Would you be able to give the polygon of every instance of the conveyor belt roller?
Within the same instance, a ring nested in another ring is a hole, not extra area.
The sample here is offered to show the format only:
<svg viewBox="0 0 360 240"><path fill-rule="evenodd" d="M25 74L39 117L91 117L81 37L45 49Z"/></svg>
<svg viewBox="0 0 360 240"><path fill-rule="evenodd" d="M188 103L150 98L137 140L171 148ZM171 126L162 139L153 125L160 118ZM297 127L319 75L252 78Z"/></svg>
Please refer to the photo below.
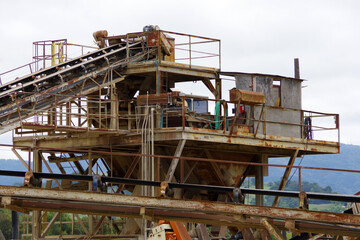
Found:
<svg viewBox="0 0 360 240"><path fill-rule="evenodd" d="M58 103L65 103L75 96L80 95L86 95L99 89L99 86L104 86L109 85L112 79L104 78L106 72L115 68L117 72L126 67L128 62L132 62L143 61L151 50L139 47L141 42L136 42L131 44L118 44L103 48L57 65L47 68L4 84L0 86L0 134L20 126L23 120L32 116L37 112L45 110L54 107L54 101L50 99L50 95L57 95L57 99Z"/></svg>

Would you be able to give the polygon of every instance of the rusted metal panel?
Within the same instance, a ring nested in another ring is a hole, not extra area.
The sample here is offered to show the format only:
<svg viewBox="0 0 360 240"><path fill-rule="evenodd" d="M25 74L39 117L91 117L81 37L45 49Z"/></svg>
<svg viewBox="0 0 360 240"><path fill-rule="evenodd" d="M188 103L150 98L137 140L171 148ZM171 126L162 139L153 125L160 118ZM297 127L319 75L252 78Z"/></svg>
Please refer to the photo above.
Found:
<svg viewBox="0 0 360 240"><path fill-rule="evenodd" d="M168 56L166 55L164 60L166 61L175 62L175 39L169 38L166 39L168 40L170 47L170 53L172 53Z"/></svg>
<svg viewBox="0 0 360 240"><path fill-rule="evenodd" d="M215 202L159 198L141 197L126 195L117 195L100 193L56 190L4 186L0 186L0 195L15 198L30 199L39 198L43 201L49 200L56 201L66 201L81 202L91 204L109 204L121 206L136 207L140 207L163 210L173 211L216 214L221 215L229 215L261 217L267 216L276 219L293 219L316 222L341 224L346 225L360 226L360 216L348 214L332 213L295 209L290 209L269 207Z"/></svg>
<svg viewBox="0 0 360 240"><path fill-rule="evenodd" d="M305 142L301 141L301 139L297 139L286 137L265 136L258 134L256 139L253 134L245 134L228 136L223 134L221 131L210 129L200 129L188 128L186 127L184 132L182 131L176 131L172 130L168 132L164 131L157 131L155 134L155 141L179 140L183 138L201 142L211 142L221 144L232 144L241 146L258 147L264 147L274 153L279 153L282 149L288 151L290 155L299 147L301 155L304 150L309 154L320 153L338 153L339 149L338 143L322 141L316 141L316 140ZM255 149L252 151L257 151L260 149ZM251 151L253 150L249 149L247 150Z"/></svg>
<svg viewBox="0 0 360 240"><path fill-rule="evenodd" d="M148 64L144 65L145 66L137 65L135 68L134 64L130 64L133 66L132 67L128 67L125 71L124 69L124 74L129 75L139 74L150 73L155 73L157 69L161 72L174 73L172 74L184 75L181 77L186 78L187 76L191 76L194 77L199 80L203 78L208 78L212 79L216 78L216 72L215 70L212 72L208 70L198 69L194 68L196 67L188 68L183 68L180 66L172 66L160 65L156 68L155 64L152 61L153 66L149 66ZM169 63L171 62L167 62L165 63ZM161 62L164 63L164 61Z"/></svg>
<svg viewBox="0 0 360 240"><path fill-rule="evenodd" d="M83 202L67 202L57 203L39 199L34 200L30 200L14 202L15 205L8 205L8 209L13 209L22 212L36 209L41 210L78 213L81 214L87 214L103 216L104 215L137 218L143 218L139 213L141 208L133 207L120 207L113 205L95 204L87 204ZM228 226L254 228L260 229L264 228L259 219L253 219L235 216L220 215L212 214L213 213L179 211L175 210L157 210L152 209L151 211L145 211L145 215L151 214L152 221L163 220L170 220L184 222ZM302 221L297 224L300 232L310 232L314 233L319 232L329 234L349 236L359 236L360 230L356 228L343 226L340 225L320 224ZM284 221L279 221L273 220L273 224L281 230L287 230L284 226ZM18 205L23 207L18 207Z"/></svg>
<svg viewBox="0 0 360 240"><path fill-rule="evenodd" d="M151 47L154 46L158 46L160 45L159 32L157 31L153 31L155 32L151 32L147 33L147 45Z"/></svg>
<svg viewBox="0 0 360 240"><path fill-rule="evenodd" d="M188 233L183 223L180 222L170 221L170 224L172 228L176 235L177 239L182 240L192 240L192 239Z"/></svg>
<svg viewBox="0 0 360 240"><path fill-rule="evenodd" d="M174 92L165 93L157 94L139 95L137 98L137 104L140 105L144 105L165 104L170 104L173 97L179 97L180 92L178 92L174 91Z"/></svg>
<svg viewBox="0 0 360 240"><path fill-rule="evenodd" d="M162 48L166 54L166 55L170 56L174 50L174 47L169 40L170 39L167 39L164 33L160 32L159 37L160 35L160 43L162 47Z"/></svg>
<svg viewBox="0 0 360 240"><path fill-rule="evenodd" d="M62 126L57 126L53 124L42 124L31 122L26 122L22 123L22 129L30 129L42 131L49 131L54 130L64 132L84 132L88 133L105 134L122 134L130 132L127 130L115 130L104 128L95 128L97 129L84 127Z"/></svg>
<svg viewBox="0 0 360 240"><path fill-rule="evenodd" d="M250 105L257 104L264 104L265 102L265 96L263 93L251 91L247 91L238 89L236 89L235 88L230 90L230 102L236 103L240 101L241 104L246 104Z"/></svg>

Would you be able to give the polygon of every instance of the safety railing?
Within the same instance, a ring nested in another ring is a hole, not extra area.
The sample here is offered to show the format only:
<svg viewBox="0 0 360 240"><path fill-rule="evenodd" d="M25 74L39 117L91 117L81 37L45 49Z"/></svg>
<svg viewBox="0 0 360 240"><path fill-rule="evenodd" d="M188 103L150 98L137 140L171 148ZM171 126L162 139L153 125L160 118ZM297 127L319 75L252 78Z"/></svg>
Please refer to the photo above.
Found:
<svg viewBox="0 0 360 240"><path fill-rule="evenodd" d="M126 104L126 108L128 107L128 103L107 99L106 96L66 96L59 94L43 94L41 97L52 103L49 109L43 110L35 110L37 107L37 102L35 98L31 108L25 108L17 105L20 120L23 115L32 116L22 120L21 124L23 128L27 128L40 129L35 133L42 135L50 131L64 132L69 131L90 131L95 129L105 131L110 129L115 130L119 130L119 123L122 124L121 119L126 119L127 122L129 118L120 111L111 112L111 109ZM15 133L22 135L36 132L21 129L17 129ZM27 94L31 96L31 92Z"/></svg>
<svg viewBox="0 0 360 240"><path fill-rule="evenodd" d="M163 33L168 34L172 37L175 36L175 61L180 62L187 63L191 67L195 65L200 66L208 66L216 68L221 69L221 40L213 38L199 36L195 35L166 31L162 31Z"/></svg>
<svg viewBox="0 0 360 240"><path fill-rule="evenodd" d="M190 128L200 130L212 130L230 136L245 135L263 139L267 136L274 136L292 138L304 140L319 140L330 141L339 143L339 115L295 109L282 108L260 105L242 105L243 113L231 113L237 106L229 101L185 96L178 96L175 104L168 104L146 105L149 109L153 107L156 118L155 123L155 129L179 128L183 129ZM26 112L33 117L22 120L23 124L35 124L51 126L58 131L63 127L70 127L74 130L86 130L90 131L96 129L104 131L141 131L141 122L151 111L142 111L136 104L136 99L124 100L116 100L107 95L77 96L68 96L52 94L45 94L40 96L53 104L46 110L35 110L37 102L34 98L31 108L18 107L18 113ZM214 112L208 111L208 105L214 105ZM194 104L204 104L201 109L194 107ZM16 103L16 94L14 98Z"/></svg>
<svg viewBox="0 0 360 240"><path fill-rule="evenodd" d="M157 57L158 64L162 61L175 62L188 64L190 68L193 66L207 66L221 69L221 41L217 39L199 36L168 31L158 30L159 31L128 33L129 34L110 37L106 37L108 46L109 45L117 43L124 43L128 44L139 41L143 42L142 48L158 48Z"/></svg>
<svg viewBox="0 0 360 240"><path fill-rule="evenodd" d="M63 62L82 55L90 51L93 51L99 48L78 44L68 43L66 39L59 39L61 40L56 40L38 41L33 43L33 61L13 69L0 73L0 85L4 84L17 78L25 76L34 73L38 71Z"/></svg>
<svg viewBox="0 0 360 240"><path fill-rule="evenodd" d="M235 105L228 101L203 98L192 98L202 101L213 102L215 109L213 113L207 112L197 112L190 108L186 104L186 97L182 96L180 102L183 103L178 106L165 106L161 109L160 120L160 126L165 128L170 127L180 127L184 128L189 127L204 129L218 130L228 135L247 134L259 138L263 138L267 136L274 136L296 138L306 140L322 140L340 142L339 135L339 114L323 113L296 109L282 108L260 105L243 105L243 113L235 117L233 113L229 113L231 109L235 110Z"/></svg>

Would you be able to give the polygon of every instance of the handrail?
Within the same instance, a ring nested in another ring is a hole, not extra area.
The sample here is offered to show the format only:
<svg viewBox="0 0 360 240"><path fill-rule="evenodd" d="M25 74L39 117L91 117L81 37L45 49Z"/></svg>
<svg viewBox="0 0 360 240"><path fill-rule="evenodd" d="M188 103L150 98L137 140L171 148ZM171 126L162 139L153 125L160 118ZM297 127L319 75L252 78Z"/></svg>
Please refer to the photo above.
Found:
<svg viewBox="0 0 360 240"><path fill-rule="evenodd" d="M283 120L273 120L266 117L266 111L271 107L259 105L259 109L264 109L257 115L244 117L240 116L236 118L240 121L245 123L239 124L234 122L235 116L227 116L226 113L230 103L229 101L196 97L192 99L198 99L207 101L220 102L221 111L218 112L221 114L207 113L197 113L187 107L185 102L189 95L180 97L182 104L177 107L167 107L163 108L162 113L159 118L162 124L160 126L165 129L169 127L168 120L169 117L180 117L182 122L175 126L182 127L183 131L188 126L192 126L198 128L218 130L224 134L237 135L243 132L229 132L235 126L248 126L250 135L252 134L254 138L262 138L267 135L280 136L287 136L277 132L270 131L269 126L274 125L293 127L299 134L293 137L306 140L306 134L303 133L305 129L311 129L312 132L322 132L337 131L339 137L339 131L338 114L321 113L317 112L318 116L314 112L296 109L278 108L280 110L288 110L296 112L299 117L298 122ZM120 100L119 104L124 103L126 113L121 113L116 116L112 115L110 111L109 105L115 101L107 98L92 96L75 96L65 100L69 102L75 101L81 103L89 109L92 109L89 103L92 103L94 112L85 112L85 110L80 113L68 113L60 109L58 113L51 110L34 110L34 108L27 108L21 107L20 110L42 116L50 114L60 114L64 118L68 116L83 118L101 119L105 121L104 126L109 127L108 123L109 119L118 119L115 121L133 121L134 119L144 117L139 113L134 113L129 102L136 102L136 99ZM336 122L329 125L327 121L323 126L315 122L308 126L302 119L305 115L314 114L310 118L314 117L316 119L325 118L335 118ZM45 94L41 97L49 98L49 102L53 98L61 99L62 94ZM57 101L56 106L66 106L64 101ZM20 92L23 99L27 94L31 96L31 93ZM72 105L73 111L84 107ZM133 130L137 129L134 124L129 130ZM315 136L313 139L321 140L321 138ZM16 93L13 98L17 99ZM214 124L219 126L215 129ZM335 142L339 143L339 138ZM36 104L36 98L33 103ZM170 125L172 128L175 125ZM30 122L34 120L29 119Z"/></svg>
<svg viewBox="0 0 360 240"><path fill-rule="evenodd" d="M8 74L16 71L22 69L29 67L30 70L31 71L24 74L19 75L18 77L22 77L28 75L26 74L31 74L35 72L36 72L36 65L41 62L51 59L51 56L53 55L43 55L47 58L41 59L39 59L31 62L9 70L4 72L0 73L0 85L2 85L5 83L3 77ZM67 43L63 43L67 46L72 46L84 48L99 49L96 47L78 44L70 43L65 42ZM33 43L43 43L55 41L65 40L67 39L61 39L57 40L47 40L35 42ZM10 80L5 80L6 82Z"/></svg>

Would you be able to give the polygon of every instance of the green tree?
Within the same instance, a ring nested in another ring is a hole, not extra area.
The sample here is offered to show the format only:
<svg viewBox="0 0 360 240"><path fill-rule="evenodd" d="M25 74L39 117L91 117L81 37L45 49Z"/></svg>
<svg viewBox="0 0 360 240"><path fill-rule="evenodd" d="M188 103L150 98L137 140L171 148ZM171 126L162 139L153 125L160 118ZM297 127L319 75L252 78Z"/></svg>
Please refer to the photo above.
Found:
<svg viewBox="0 0 360 240"><path fill-rule="evenodd" d="M11 211L7 209L0 209L0 228L3 234L6 239L10 239L11 237L11 224L12 226L11 217Z"/></svg>

